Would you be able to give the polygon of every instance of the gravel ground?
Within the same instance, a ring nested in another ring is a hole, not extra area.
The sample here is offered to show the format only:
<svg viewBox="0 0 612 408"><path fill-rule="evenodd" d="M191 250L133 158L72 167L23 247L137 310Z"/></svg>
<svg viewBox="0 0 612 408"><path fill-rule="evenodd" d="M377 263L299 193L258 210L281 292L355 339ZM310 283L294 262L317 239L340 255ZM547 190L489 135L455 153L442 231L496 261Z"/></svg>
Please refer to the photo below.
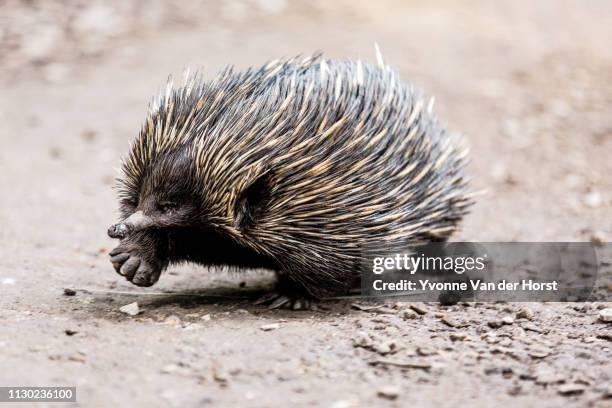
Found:
<svg viewBox="0 0 612 408"><path fill-rule="evenodd" d="M474 0L429 2L295 2L253 0L225 2L68 2L1 2L0 7L0 235L0 385L77 385L79 406L323 406L334 407L383 406L612 406L612 325L597 318L611 303L520 303L439 305L435 303L392 302L367 310L357 310L351 300L325 301L325 312L269 311L250 302L272 276L264 271L235 274L186 266L169 270L155 287L144 289L131 286L113 272L107 254L115 244L106 236L106 228L117 219L116 202L111 187L119 159L140 127L148 100L171 73L179 74L186 65L203 66L208 76L230 62L241 67L288 55L322 50L329 56L374 60L373 43L379 42L386 60L409 79L436 96L436 108L452 129L464 132L472 148L471 172L476 187L485 191L455 239L489 241L608 241L612 235L612 47L611 4L608 0L519 2ZM601 260L601 274L612 275L610 252ZM138 301L140 314L130 316L119 308ZM72 296L65 295L64 288L76 289Z"/></svg>

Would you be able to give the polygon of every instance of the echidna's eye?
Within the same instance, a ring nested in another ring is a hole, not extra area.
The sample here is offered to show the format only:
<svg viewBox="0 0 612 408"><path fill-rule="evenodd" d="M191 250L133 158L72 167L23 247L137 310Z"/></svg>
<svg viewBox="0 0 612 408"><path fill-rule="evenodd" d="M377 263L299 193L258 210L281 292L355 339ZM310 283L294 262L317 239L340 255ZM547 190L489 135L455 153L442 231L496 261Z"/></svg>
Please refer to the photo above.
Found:
<svg viewBox="0 0 612 408"><path fill-rule="evenodd" d="M163 202L159 203L158 207L161 212L164 213L169 213L175 210L178 206L175 202L173 202L165 201L167 202Z"/></svg>
<svg viewBox="0 0 612 408"><path fill-rule="evenodd" d="M121 204L127 207L132 208L136 208L138 204L138 201L133 199L125 199L121 201Z"/></svg>

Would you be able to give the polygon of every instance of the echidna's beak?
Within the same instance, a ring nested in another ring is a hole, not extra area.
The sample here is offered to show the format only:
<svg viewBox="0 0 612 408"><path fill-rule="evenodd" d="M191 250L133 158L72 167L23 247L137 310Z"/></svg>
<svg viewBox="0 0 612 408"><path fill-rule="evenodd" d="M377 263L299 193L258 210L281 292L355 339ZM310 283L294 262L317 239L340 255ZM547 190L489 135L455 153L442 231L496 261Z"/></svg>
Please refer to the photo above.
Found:
<svg viewBox="0 0 612 408"><path fill-rule="evenodd" d="M117 238L122 239L126 237L133 232L147 228L153 225L153 221L150 216L144 215L143 211L138 211L131 215L122 222L117 224L112 225L108 230L108 235L112 238Z"/></svg>

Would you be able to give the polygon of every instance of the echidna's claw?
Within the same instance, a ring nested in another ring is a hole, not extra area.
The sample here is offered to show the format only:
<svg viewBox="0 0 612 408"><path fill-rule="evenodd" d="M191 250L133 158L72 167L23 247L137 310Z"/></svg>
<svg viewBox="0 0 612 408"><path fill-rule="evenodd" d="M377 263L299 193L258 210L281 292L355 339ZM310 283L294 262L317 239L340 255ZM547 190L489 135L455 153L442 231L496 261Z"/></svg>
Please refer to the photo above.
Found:
<svg viewBox="0 0 612 408"><path fill-rule="evenodd" d="M307 310L315 311L320 310L316 303L313 299L302 297L294 297L275 292L271 292L264 295L255 301L254 304L257 305L267 304L269 309L276 309Z"/></svg>
<svg viewBox="0 0 612 408"><path fill-rule="evenodd" d="M259 305L266 304L272 301L280 296L278 293L274 292L269 292L271 293L267 293L256 300L253 304L255 305Z"/></svg>
<svg viewBox="0 0 612 408"><path fill-rule="evenodd" d="M282 295L280 295L267 307L270 309L277 309L291 303L291 299L286 296Z"/></svg>
<svg viewBox="0 0 612 408"><path fill-rule="evenodd" d="M117 255L111 256L110 261L110 262L114 264L117 263L122 263L126 261L130 257L129 253L118 253Z"/></svg>

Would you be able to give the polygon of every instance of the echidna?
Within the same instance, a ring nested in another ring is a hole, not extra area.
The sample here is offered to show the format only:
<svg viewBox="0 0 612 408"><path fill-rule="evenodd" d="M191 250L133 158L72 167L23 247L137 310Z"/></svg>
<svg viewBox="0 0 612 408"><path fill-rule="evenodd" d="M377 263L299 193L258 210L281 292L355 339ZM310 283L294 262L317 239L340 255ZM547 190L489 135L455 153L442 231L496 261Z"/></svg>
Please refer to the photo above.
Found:
<svg viewBox="0 0 612 408"><path fill-rule="evenodd" d="M404 82L378 55L377 67L359 62L323 59L320 55L273 61L264 66L240 72L228 67L210 82L186 73L185 85L173 89L172 80L150 106L148 117L123 164L118 186L122 222L109 228L109 236L123 239L110 255L116 271L140 287L154 284L169 264L188 262L210 265L272 268L280 276L276 292L267 298L273 307L299 308L310 305L310 300L346 292L354 282L368 249L396 247L447 239L471 204L463 171L467 150L439 123L420 92Z"/></svg>

